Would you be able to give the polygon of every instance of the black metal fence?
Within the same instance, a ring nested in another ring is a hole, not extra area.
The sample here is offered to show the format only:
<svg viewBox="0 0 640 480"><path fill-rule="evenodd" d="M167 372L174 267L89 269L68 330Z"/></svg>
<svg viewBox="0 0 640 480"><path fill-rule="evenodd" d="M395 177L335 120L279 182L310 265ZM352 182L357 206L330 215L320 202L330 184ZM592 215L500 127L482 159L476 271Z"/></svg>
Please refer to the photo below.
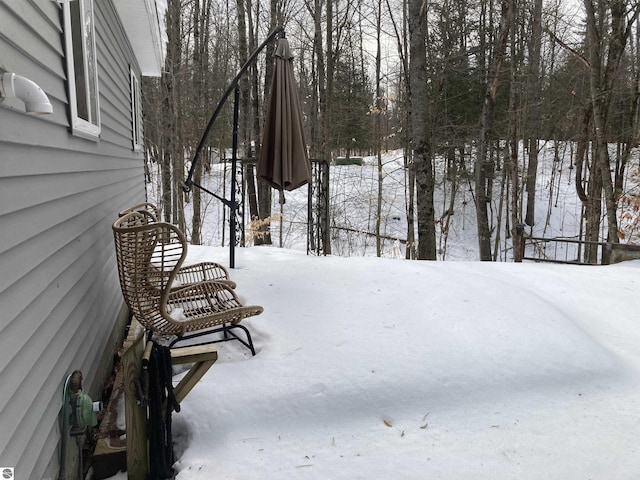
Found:
<svg viewBox="0 0 640 480"><path fill-rule="evenodd" d="M329 161L321 159L311 159L312 173L312 180L308 187L308 218L307 253L309 254L324 255L331 254L329 231L329 180L330 176Z"/></svg>
<svg viewBox="0 0 640 480"><path fill-rule="evenodd" d="M592 265L606 265L627 260L640 259L640 245L634 245L604 242L595 242L572 238L548 238L529 236L524 236L524 228L517 229L514 244L514 260L517 262L526 260L527 261L567 264Z"/></svg>
<svg viewBox="0 0 640 480"><path fill-rule="evenodd" d="M556 263L571 264L608 264L610 256L609 244L605 242L591 242L577 239L559 238L524 237L524 254L521 260Z"/></svg>

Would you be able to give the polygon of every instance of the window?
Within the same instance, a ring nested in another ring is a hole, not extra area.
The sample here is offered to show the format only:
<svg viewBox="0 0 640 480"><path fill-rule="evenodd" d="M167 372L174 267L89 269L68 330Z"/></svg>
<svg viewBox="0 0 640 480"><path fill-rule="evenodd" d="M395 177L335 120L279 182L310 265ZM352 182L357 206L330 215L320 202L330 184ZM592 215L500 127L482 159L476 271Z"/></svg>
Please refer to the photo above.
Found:
<svg viewBox="0 0 640 480"><path fill-rule="evenodd" d="M100 127L97 70L93 7L93 0L77 0L63 3L63 11L69 94L69 99L73 133L84 137L97 139L100 133Z"/></svg>
<svg viewBox="0 0 640 480"><path fill-rule="evenodd" d="M134 71L130 68L131 93L132 130L133 146L134 151L141 151L143 147L143 134L142 136L143 129L141 89L139 80Z"/></svg>

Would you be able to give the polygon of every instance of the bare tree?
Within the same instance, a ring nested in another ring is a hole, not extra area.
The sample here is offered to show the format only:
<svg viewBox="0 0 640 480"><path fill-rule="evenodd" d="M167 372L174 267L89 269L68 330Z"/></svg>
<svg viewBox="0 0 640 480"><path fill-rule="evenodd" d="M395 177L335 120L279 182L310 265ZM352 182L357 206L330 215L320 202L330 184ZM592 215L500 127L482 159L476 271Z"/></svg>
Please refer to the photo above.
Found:
<svg viewBox="0 0 640 480"><path fill-rule="evenodd" d="M599 202L602 194L605 201L608 228L607 242L619 243L617 219L617 200L611 175L611 164L607 143L607 132L614 86L627 42L631 32L631 28L640 13L640 6L636 1L620 0L584 0L586 14L587 32L586 44L589 63L589 79L595 150L594 157L593 180L597 178L596 186L591 193L591 203ZM600 212L594 207L587 219L588 224L599 223ZM594 229L588 229L587 240L594 240L595 233Z"/></svg>
<svg viewBox="0 0 640 480"><path fill-rule="evenodd" d="M196 95L202 94L208 90L206 87L209 70L209 44L211 9L211 0L195 0L192 6L193 30L193 63L192 70L193 88ZM191 228L191 243L198 245L202 243L201 232L202 223L201 212L201 191L197 187L193 192L193 214ZM191 127L195 131L205 124L206 111L204 102L195 102L193 119L195 124ZM203 153L202 161L198 162L195 167L193 179L196 184L202 184L203 163L210 163L208 158L210 151L208 147Z"/></svg>
<svg viewBox="0 0 640 480"><path fill-rule="evenodd" d="M381 58L382 54L381 47L381 42L382 4L382 0L377 0L375 7L376 33L375 80L376 85L374 111L374 125L373 129L374 149L377 158L378 184L375 224L376 254L379 258L382 253L381 224L382 220L383 182L382 148L381 131L382 100L381 79Z"/></svg>
<svg viewBox="0 0 640 480"><path fill-rule="evenodd" d="M509 32L512 22L512 2L516 0L502 0L500 30L494 48L480 122L480 131L477 149L477 156L475 164L475 191L477 228L480 260L485 261L491 261L491 232L489 221L488 207L491 200L490 192L493 179L493 170L494 166L491 158L488 153L490 144L493 139L493 127L494 113L500 71L505 55Z"/></svg>
<svg viewBox="0 0 640 480"><path fill-rule="evenodd" d="M180 130L178 122L178 99L180 98L179 85L182 67L181 20L182 11L180 0L169 0L166 19L167 29L167 54L165 58L165 67L161 81L163 107L162 112L163 123L162 152L162 207L166 221L176 223L184 229L184 217L181 209L182 203L182 198L175 187L182 175L182 168L183 162Z"/></svg>
<svg viewBox="0 0 640 480"><path fill-rule="evenodd" d="M535 222L535 193L537 176L539 145L537 126L540 122L540 106L541 86L540 65L542 34L542 0L534 0L533 10L531 18L531 33L529 43L529 65L527 95L529 100L528 105L527 131L529 136L528 141L528 153L529 153L526 182L527 200L525 223L532 227ZM514 191L514 196L519 192Z"/></svg>
<svg viewBox="0 0 640 480"><path fill-rule="evenodd" d="M426 3L421 0L409 0L408 4L409 48L409 72L411 96L410 101L413 150L413 161L415 166L416 178L418 238L417 258L423 260L436 260L436 254L434 196L434 184L431 143L427 132L428 112L428 101L426 55Z"/></svg>

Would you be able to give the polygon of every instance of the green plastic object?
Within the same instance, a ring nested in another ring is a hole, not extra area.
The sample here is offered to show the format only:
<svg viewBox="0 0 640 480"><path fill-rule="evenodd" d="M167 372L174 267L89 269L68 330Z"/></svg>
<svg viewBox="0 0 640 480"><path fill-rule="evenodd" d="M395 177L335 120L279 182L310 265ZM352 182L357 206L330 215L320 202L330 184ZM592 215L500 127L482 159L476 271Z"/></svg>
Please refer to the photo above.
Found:
<svg viewBox="0 0 640 480"><path fill-rule="evenodd" d="M92 427L97 425L97 417L96 413L93 408L93 401L88 395L83 393L79 393L78 400L78 420L81 425Z"/></svg>

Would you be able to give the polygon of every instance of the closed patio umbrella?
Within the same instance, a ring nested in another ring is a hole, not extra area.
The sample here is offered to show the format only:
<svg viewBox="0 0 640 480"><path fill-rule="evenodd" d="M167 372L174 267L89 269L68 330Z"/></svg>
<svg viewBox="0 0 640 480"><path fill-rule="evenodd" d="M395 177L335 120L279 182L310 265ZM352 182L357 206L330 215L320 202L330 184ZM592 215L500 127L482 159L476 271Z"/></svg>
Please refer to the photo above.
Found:
<svg viewBox="0 0 640 480"><path fill-rule="evenodd" d="M284 202L283 190L291 191L311 181L311 169L307 151L297 85L293 74L292 55L287 38L280 38L274 54L275 58L275 64L270 93L267 106L263 139L257 166L257 173L259 177L281 192L280 203Z"/></svg>

